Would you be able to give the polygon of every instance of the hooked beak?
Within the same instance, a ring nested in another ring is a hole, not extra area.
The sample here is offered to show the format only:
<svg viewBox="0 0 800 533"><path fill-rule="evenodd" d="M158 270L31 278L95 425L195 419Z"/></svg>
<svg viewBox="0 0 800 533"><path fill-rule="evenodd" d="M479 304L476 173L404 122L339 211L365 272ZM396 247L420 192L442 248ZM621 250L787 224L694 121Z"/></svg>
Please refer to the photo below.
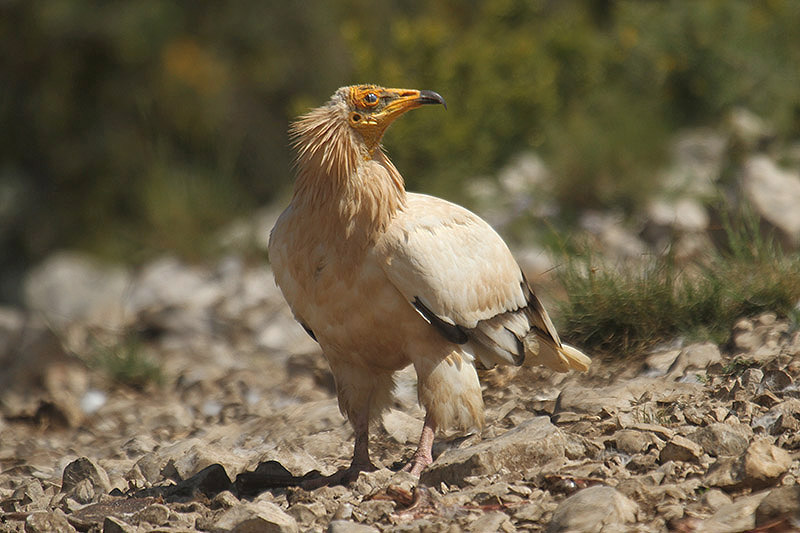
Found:
<svg viewBox="0 0 800 533"><path fill-rule="evenodd" d="M387 125L393 121L399 116L407 111L429 104L440 104L447 108L446 103L443 97L434 91L425 90L386 89L384 95L393 97L386 105L380 114L383 122Z"/></svg>
<svg viewBox="0 0 800 533"><path fill-rule="evenodd" d="M418 100L422 105L427 104L440 104L444 106L445 110L448 108L446 102L442 96L436 92L428 90L420 90L419 93Z"/></svg>

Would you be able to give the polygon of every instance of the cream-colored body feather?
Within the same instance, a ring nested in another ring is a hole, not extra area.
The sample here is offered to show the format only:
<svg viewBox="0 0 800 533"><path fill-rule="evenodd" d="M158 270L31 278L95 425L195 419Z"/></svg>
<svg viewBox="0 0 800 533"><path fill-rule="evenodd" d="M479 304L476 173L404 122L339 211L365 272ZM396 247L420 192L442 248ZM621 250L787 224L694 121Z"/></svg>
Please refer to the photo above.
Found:
<svg viewBox="0 0 800 533"><path fill-rule="evenodd" d="M394 372L412 363L417 371L419 399L437 428L471 429L483 426L483 402L475 365L476 359L488 367L500 363L520 364L525 357L561 372L571 369L586 370L591 360L575 348L562 345L548 315L529 287L505 243L489 225L470 211L439 198L405 192L401 176L380 149L370 150L344 120L347 112L346 99L334 97L329 104L311 112L293 127L298 154L298 175L294 198L271 232L269 255L276 280L296 317L318 341L335 377L341 411L352 419L360 412L375 417L389 404Z"/></svg>

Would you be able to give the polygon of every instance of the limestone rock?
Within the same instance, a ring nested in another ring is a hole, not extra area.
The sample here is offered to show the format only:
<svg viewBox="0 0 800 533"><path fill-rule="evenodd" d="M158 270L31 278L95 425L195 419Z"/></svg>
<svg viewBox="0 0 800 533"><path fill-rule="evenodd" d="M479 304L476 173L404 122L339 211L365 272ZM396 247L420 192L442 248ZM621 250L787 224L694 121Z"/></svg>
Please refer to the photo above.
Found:
<svg viewBox="0 0 800 533"><path fill-rule="evenodd" d="M315 523L318 520L325 518L327 514L324 503L318 501L312 502L299 502L292 505L287 509L287 513L294 517L298 524L306 525Z"/></svg>
<svg viewBox="0 0 800 533"><path fill-rule="evenodd" d="M165 505L156 503L148 506L135 513L132 518L133 523L145 522L157 526L166 523L170 515L170 509Z"/></svg>
<svg viewBox="0 0 800 533"><path fill-rule="evenodd" d="M605 532L620 531L625 525L636 521L638 505L616 490L610 487L597 486L584 489L574 494L559 504L554 512L551 520L546 529L547 533L571 532L575 531L588 532Z"/></svg>
<svg viewBox="0 0 800 533"><path fill-rule="evenodd" d="M475 531L488 532L513 531L513 527L508 516L504 513L499 511L485 513L470 524L469 525L470 530Z"/></svg>
<svg viewBox="0 0 800 533"><path fill-rule="evenodd" d="M661 464L671 461L682 461L697 462L703 454L703 450L699 444L679 435L675 435L662 449L659 457Z"/></svg>
<svg viewBox="0 0 800 533"><path fill-rule="evenodd" d="M752 433L752 431L748 426L740 425L733 425L725 423L714 423L697 430L687 437L701 446L705 452L712 456L739 456L747 450Z"/></svg>
<svg viewBox="0 0 800 533"><path fill-rule="evenodd" d="M794 485L792 486L780 487L770 491L766 497L762 499L755 511L755 526L762 526L783 517L791 517L796 520L800 520L800 485Z"/></svg>
<svg viewBox="0 0 800 533"><path fill-rule="evenodd" d="M684 196L671 201L664 198L656 198L647 206L647 221L642 233L645 240L657 249L662 249L671 244L679 260L695 255L703 246L707 238L704 233L709 225L709 214L704 205L697 198Z"/></svg>
<svg viewBox="0 0 800 533"><path fill-rule="evenodd" d="M760 117L751 111L745 108L735 108L729 114L727 118L727 125L730 132L732 142L742 149L749 151L753 151L763 149L768 142L773 138L775 134L771 127Z"/></svg>
<svg viewBox="0 0 800 533"><path fill-rule="evenodd" d="M422 430L423 420L416 418L396 409L390 409L383 413L382 422L383 427L389 435L397 442L401 444L414 443L419 439Z"/></svg>
<svg viewBox="0 0 800 533"><path fill-rule="evenodd" d="M701 501L705 506L715 511L726 505L732 504L733 499L720 489L712 488L704 492L702 496Z"/></svg>
<svg viewBox="0 0 800 533"><path fill-rule="evenodd" d="M744 466L747 485L751 487L758 487L765 486L773 482L788 470L792 462L791 456L784 450L765 441L757 441L750 445L744 457Z"/></svg>
<svg viewBox="0 0 800 533"><path fill-rule="evenodd" d="M262 532L285 533L298 533L299 529L296 520L273 503L264 501L256 501L242 504L225 511L215 522L213 527L218 530L230 531L234 533L258 533Z"/></svg>
<svg viewBox="0 0 800 533"><path fill-rule="evenodd" d="M485 441L463 449L451 449L444 452L422 473L420 481L426 485L437 486L442 482L459 485L469 476L494 474L502 469L519 472L526 469L536 467L557 459L563 458L566 440L562 432L551 423L548 417L535 417L494 439Z"/></svg>
<svg viewBox="0 0 800 533"><path fill-rule="evenodd" d="M672 378L676 378L686 373L686 371L691 369L702 370L714 363L722 361L722 357L718 345L708 342L706 343L693 344L683 348L668 370L667 375Z"/></svg>
<svg viewBox="0 0 800 533"><path fill-rule="evenodd" d="M644 452L657 445L662 442L652 433L630 429L623 429L616 432L610 440L618 451L631 455Z"/></svg>
<svg viewBox="0 0 800 533"><path fill-rule="evenodd" d="M800 173L780 169L773 160L763 154L752 157L745 162L742 179L744 193L749 202L761 217L782 233L786 242L794 246L800 245L800 210L796 209L800 202Z"/></svg>
<svg viewBox="0 0 800 533"><path fill-rule="evenodd" d="M328 533L378 533L379 530L371 526L347 520L332 520L329 524L327 530Z"/></svg>
<svg viewBox="0 0 800 533"><path fill-rule="evenodd" d="M92 499L103 494L107 494L111 489L111 485L108 475L104 469L91 459L86 457L81 457L68 464L63 473L62 479L61 492L68 494L74 494L76 491L88 486L91 491L88 495L89 499ZM83 503L87 503L84 496L77 500Z"/></svg>
<svg viewBox="0 0 800 533"><path fill-rule="evenodd" d="M626 229L621 222L620 217L610 213L586 212L581 216L580 223L581 227L595 237L606 254L613 258L626 259L637 259L647 252L647 245L632 232Z"/></svg>
<svg viewBox="0 0 800 533"><path fill-rule="evenodd" d="M756 441L750 445L745 453L738 458L721 456L709 469L704 481L709 486L714 486L730 490L745 488L760 489L768 486L776 482L778 478L786 472L791 464L791 458L788 452L765 441Z"/></svg>
<svg viewBox="0 0 800 533"><path fill-rule="evenodd" d="M555 409L556 414L567 412L582 413L594 415L598 415L602 412L613 413L630 411L634 403L645 395L649 395L652 400L667 402L683 397L689 397L702 394L702 387L696 383L665 382L661 379L642 377L605 387L584 387L580 385L572 384L565 386L557 398Z"/></svg>
<svg viewBox="0 0 800 533"><path fill-rule="evenodd" d="M44 315L49 323L59 329L64 329L68 324L79 322L111 328L120 326L124 320L123 303L130 284L130 275L122 268L102 265L91 257L73 252L64 252L51 256L29 273L24 282L25 301L28 308Z"/></svg>
<svg viewBox="0 0 800 533"><path fill-rule="evenodd" d="M751 531L755 526L755 517L754 512L767 495L766 491L759 493L741 497L730 503L725 504L718 508L712 516L705 520L697 522L694 528L691 529L692 533L709 533L732 532Z"/></svg>
<svg viewBox="0 0 800 533"><path fill-rule="evenodd" d="M103 533L136 533L138 528L118 518L112 516L108 516L104 518L102 529Z"/></svg>
<svg viewBox="0 0 800 533"><path fill-rule="evenodd" d="M76 529L69 523L65 514L60 510L57 509L53 511L43 511L30 514L25 521L25 533L76 533Z"/></svg>

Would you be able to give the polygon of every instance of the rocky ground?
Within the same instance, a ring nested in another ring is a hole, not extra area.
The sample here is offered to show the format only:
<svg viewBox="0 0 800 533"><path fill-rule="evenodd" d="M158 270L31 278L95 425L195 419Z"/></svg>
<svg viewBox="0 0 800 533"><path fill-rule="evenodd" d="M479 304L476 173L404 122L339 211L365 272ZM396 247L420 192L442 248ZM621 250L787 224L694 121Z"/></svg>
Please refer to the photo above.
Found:
<svg viewBox="0 0 800 533"><path fill-rule="evenodd" d="M418 481L393 469L412 452L423 418L415 400L413 372L400 376L396 404L373 430L373 458L382 468L350 485L307 491L297 487L299 476L315 470L327 475L349 463L353 431L338 412L331 378L316 346L292 320L267 270L229 257L213 269L191 267L170 259L156 261L135 274L108 269L75 255L56 256L32 275L31 302L54 296L44 316L7 308L0 315L3 366L0 391L0 531L155 531L597 531L786 531L800 526L800 333L770 313L734 324L730 345L676 343L628 363L596 359L588 375L556 374L539 368L499 369L483 373L488 424L482 435L455 438L436 446L437 459ZM112 373L109 360L161 373Z"/></svg>

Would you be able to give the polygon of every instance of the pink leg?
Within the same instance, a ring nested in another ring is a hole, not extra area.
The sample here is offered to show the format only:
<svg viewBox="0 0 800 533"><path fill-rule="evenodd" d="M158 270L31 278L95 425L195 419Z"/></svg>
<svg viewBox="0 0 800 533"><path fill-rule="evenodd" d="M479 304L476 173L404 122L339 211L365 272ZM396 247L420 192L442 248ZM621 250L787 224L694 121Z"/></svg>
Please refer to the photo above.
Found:
<svg viewBox="0 0 800 533"><path fill-rule="evenodd" d="M436 426L430 415L426 413L426 416L418 447L412 459L406 464L402 470L409 472L413 475L418 477L425 468L433 462L432 453L432 448Z"/></svg>
<svg viewBox="0 0 800 533"><path fill-rule="evenodd" d="M348 468L339 470L335 473L329 476L324 476L308 479L302 482L301 486L307 490L311 490L325 486L329 486L341 484L347 484L357 479L359 473L363 471L370 472L377 470L370 460L368 447L369 443L369 414L366 412L351 420L351 424L354 430L355 436L354 452L351 464Z"/></svg>

